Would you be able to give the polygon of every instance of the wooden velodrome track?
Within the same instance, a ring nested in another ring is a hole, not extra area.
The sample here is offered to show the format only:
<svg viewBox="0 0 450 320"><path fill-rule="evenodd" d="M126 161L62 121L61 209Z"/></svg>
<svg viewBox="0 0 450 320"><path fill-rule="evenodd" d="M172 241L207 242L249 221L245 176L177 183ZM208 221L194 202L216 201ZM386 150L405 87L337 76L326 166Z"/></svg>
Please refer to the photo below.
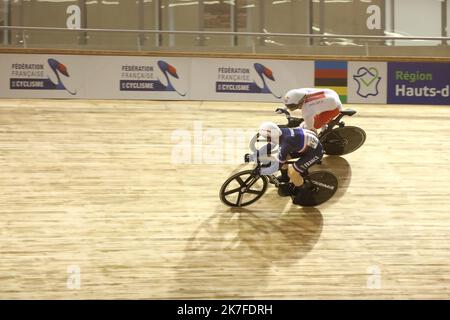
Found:
<svg viewBox="0 0 450 320"><path fill-rule="evenodd" d="M323 166L339 176L340 188L332 200L316 208L306 209L292 205L288 198L279 198L273 186L257 203L243 209L230 210L219 201L218 192L222 183L231 173L245 166L231 163L231 157L241 160L246 145L237 143L230 149L230 141L217 136L231 128L256 128L261 121L270 119L283 124L284 119L272 112L277 104L244 103L51 100L0 100L0 298L76 298L251 298L273 299L336 298L450 298L450 129L450 108L433 106L389 106L377 105L349 106L359 111L355 117L345 119L347 124L361 126L367 133L367 140L362 148L350 155L324 158ZM67 287L70 266L80 267L81 288ZM217 152L215 159L201 158L209 150ZM180 137L184 132L186 149L180 149ZM194 163L175 163L190 158ZM218 158L228 153L228 161ZM203 132L192 132L201 125ZM203 135L203 147L197 138ZM213 141L220 144L213 148Z"/></svg>

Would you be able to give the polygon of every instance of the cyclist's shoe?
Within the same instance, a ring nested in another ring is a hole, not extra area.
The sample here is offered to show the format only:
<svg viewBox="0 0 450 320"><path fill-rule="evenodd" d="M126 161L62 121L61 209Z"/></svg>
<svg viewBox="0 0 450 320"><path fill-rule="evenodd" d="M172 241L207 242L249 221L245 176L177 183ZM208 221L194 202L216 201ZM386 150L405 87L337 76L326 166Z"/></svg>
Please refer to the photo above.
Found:
<svg viewBox="0 0 450 320"><path fill-rule="evenodd" d="M301 202L305 202L300 200L305 197L308 198L314 196L314 191L315 187L310 181L306 180L304 182L305 183L298 187L294 188L292 196L293 203L297 205L302 205Z"/></svg>
<svg viewBox="0 0 450 320"><path fill-rule="evenodd" d="M278 195L282 197L292 196L294 193L294 185L291 183L283 183L279 185L278 190Z"/></svg>
<svg viewBox="0 0 450 320"><path fill-rule="evenodd" d="M276 177L280 184L287 183L288 183L290 179L289 176L286 176L280 175Z"/></svg>

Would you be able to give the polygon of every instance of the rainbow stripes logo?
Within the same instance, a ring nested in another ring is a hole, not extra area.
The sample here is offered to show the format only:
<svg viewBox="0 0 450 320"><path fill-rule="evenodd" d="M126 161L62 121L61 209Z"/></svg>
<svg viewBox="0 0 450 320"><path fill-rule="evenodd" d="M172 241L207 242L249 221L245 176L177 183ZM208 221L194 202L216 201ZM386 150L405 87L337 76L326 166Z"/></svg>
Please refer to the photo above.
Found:
<svg viewBox="0 0 450 320"><path fill-rule="evenodd" d="M347 102L347 61L315 61L315 88L327 88L331 89L335 91L339 94L340 99L343 104Z"/></svg>

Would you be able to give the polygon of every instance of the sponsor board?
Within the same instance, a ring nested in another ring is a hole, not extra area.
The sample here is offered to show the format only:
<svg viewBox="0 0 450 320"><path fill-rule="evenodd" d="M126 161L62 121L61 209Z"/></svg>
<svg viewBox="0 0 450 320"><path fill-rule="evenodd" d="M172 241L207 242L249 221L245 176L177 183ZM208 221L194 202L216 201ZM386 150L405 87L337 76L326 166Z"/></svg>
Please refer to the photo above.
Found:
<svg viewBox="0 0 450 320"><path fill-rule="evenodd" d="M243 101L266 102L280 102L284 93L293 88L312 87L328 87L337 91L343 102L356 103L423 104L435 104L450 105L450 63L378 62L352 61L309 61L254 59L180 58L172 57L90 56L31 54L1 54L0 63L0 98L68 98L113 99L185 100Z"/></svg>
<svg viewBox="0 0 450 320"><path fill-rule="evenodd" d="M311 87L314 73L314 66L312 61L288 61L253 59L224 59L204 58L202 59L193 59L192 64L191 78L192 88L191 97L196 100L251 101L279 102L284 93L293 88L307 87Z"/></svg>
<svg viewBox="0 0 450 320"><path fill-rule="evenodd" d="M78 67L82 58L76 56L56 55L21 55L1 54L0 69L1 74L0 83L0 97L7 97L36 98L75 98L83 96L84 82L84 74Z"/></svg>
<svg viewBox="0 0 450 320"><path fill-rule="evenodd" d="M450 63L428 63L390 62L388 65L388 92L387 103L392 104L427 104L450 105Z"/></svg>
<svg viewBox="0 0 450 320"><path fill-rule="evenodd" d="M347 77L348 83L348 103L375 103L386 104L387 100L387 62L352 62L352 61L348 63L348 73Z"/></svg>
<svg viewBox="0 0 450 320"><path fill-rule="evenodd" d="M2 54L0 61L0 97L23 98L78 98L101 99L156 99L169 100L188 99L191 58L128 57L100 56L77 56L63 55L59 56L43 55L16 55Z"/></svg>
<svg viewBox="0 0 450 320"><path fill-rule="evenodd" d="M189 99L190 62L190 58L137 57L116 57L107 56L103 57L97 57L90 59L86 67L87 80L90 84L87 90L89 96L104 99L135 99L176 100Z"/></svg>

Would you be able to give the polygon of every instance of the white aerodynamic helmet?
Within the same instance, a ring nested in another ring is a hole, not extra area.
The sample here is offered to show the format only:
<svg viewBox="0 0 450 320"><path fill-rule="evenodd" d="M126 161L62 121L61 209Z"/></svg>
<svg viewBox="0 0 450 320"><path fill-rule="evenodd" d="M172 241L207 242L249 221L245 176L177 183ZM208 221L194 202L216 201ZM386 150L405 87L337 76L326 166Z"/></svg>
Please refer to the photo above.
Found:
<svg viewBox="0 0 450 320"><path fill-rule="evenodd" d="M263 122L260 126L258 131L259 135L264 137L265 138L277 139L281 136L282 132L280 128L275 123L267 121L268 122Z"/></svg>
<svg viewBox="0 0 450 320"><path fill-rule="evenodd" d="M298 104L305 98L306 94L303 90L299 89L293 89L291 90L290 90L284 95L283 100L284 105L290 109L294 109L297 108Z"/></svg>

